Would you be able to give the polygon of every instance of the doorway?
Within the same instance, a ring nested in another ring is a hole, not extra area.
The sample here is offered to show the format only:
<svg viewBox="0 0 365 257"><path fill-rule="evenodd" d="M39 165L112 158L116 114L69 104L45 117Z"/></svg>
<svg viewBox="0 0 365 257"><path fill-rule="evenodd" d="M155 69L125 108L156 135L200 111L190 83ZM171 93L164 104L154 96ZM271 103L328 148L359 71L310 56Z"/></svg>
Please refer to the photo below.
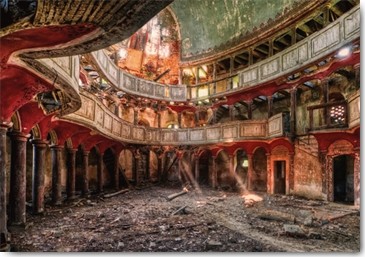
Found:
<svg viewBox="0 0 365 257"><path fill-rule="evenodd" d="M274 161L274 193L277 194L285 194L286 192L286 161Z"/></svg>
<svg viewBox="0 0 365 257"><path fill-rule="evenodd" d="M349 155L341 155L333 158L333 186L334 202L343 202L353 204L354 202L354 176L353 157Z"/></svg>

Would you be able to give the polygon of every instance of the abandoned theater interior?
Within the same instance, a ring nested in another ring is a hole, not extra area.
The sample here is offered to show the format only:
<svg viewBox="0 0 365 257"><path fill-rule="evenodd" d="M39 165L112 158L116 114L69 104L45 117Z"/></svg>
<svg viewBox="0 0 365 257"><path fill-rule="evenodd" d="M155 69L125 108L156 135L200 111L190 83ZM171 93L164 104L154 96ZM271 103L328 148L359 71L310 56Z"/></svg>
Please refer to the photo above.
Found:
<svg viewBox="0 0 365 257"><path fill-rule="evenodd" d="M1 0L0 70L0 251L115 251L144 252L158 251L283 252L360 252L360 0L354 0L139 0L102 1L88 0Z"/></svg>

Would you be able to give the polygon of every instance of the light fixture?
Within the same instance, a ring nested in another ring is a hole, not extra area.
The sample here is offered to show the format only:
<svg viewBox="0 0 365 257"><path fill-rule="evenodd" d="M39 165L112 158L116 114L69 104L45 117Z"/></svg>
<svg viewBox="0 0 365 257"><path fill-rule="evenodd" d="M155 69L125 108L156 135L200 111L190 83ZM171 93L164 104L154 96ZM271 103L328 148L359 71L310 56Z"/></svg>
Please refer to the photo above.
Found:
<svg viewBox="0 0 365 257"><path fill-rule="evenodd" d="M247 168L248 166L248 161L246 158L242 163L242 167Z"/></svg>
<svg viewBox="0 0 365 257"><path fill-rule="evenodd" d="M351 47L347 46L348 47L344 47L339 50L336 56L338 57L336 58L344 58L348 57L351 53Z"/></svg>

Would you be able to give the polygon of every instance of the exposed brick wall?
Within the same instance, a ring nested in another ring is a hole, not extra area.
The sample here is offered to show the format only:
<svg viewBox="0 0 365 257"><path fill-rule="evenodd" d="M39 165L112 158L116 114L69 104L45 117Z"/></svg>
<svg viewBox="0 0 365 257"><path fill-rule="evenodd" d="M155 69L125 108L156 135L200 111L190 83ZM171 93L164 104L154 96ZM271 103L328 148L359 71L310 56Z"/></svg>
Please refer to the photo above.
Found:
<svg viewBox="0 0 365 257"><path fill-rule="evenodd" d="M294 164L294 193L303 197L319 199L324 199L324 196L322 194L322 185L321 164L318 157L312 155L298 148L295 149Z"/></svg>

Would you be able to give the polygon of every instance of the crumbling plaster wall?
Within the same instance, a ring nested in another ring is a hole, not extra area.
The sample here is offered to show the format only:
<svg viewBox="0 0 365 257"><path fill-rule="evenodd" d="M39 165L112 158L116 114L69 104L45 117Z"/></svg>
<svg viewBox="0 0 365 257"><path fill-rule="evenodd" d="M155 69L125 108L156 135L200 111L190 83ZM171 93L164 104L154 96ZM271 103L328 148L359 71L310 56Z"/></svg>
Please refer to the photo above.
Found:
<svg viewBox="0 0 365 257"><path fill-rule="evenodd" d="M322 169L321 164L317 156L315 156L297 147L295 150L294 163L294 194L302 196L306 198L319 199L324 199L325 197L322 193Z"/></svg>

